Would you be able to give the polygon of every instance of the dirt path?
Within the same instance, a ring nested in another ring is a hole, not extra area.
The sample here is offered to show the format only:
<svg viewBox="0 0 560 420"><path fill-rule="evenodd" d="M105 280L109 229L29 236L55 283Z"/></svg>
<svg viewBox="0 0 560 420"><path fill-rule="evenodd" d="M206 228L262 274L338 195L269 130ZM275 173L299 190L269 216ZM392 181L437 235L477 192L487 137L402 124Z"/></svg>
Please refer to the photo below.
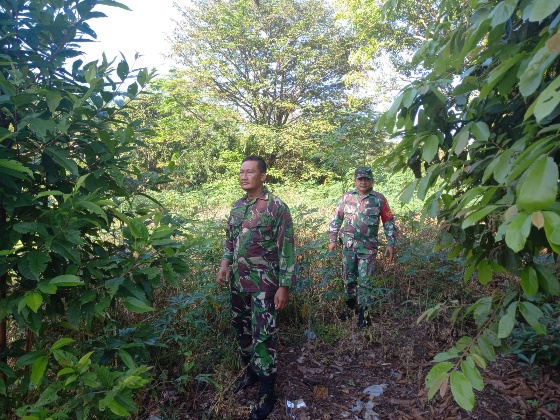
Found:
<svg viewBox="0 0 560 420"><path fill-rule="evenodd" d="M429 325L416 325L415 318L400 318L399 323L392 325L392 334L388 335L386 326L377 323L365 332L357 330L351 320L335 326L345 332L343 337L330 343L318 338L311 341L289 341L285 339L280 341L279 379L277 385L278 400L269 420L298 419L303 420L446 419L521 419L560 419L560 373L559 369L542 372L535 378L529 377L515 361L514 357L501 357L484 372L485 390L476 393L475 409L470 413L462 409L453 401L449 390L443 398L438 395L430 402L425 401L427 393L423 385L425 376L431 367L433 356L447 347L449 338L440 331L431 331ZM217 392L215 388L210 387L198 394L195 402L177 399L176 404L181 419L247 419L251 404L256 400L257 386L233 396L228 392ZM377 397L362 392L373 385L380 385L383 393ZM288 401L297 406L304 402L305 408L287 409ZM182 404L185 411L179 409Z"/></svg>

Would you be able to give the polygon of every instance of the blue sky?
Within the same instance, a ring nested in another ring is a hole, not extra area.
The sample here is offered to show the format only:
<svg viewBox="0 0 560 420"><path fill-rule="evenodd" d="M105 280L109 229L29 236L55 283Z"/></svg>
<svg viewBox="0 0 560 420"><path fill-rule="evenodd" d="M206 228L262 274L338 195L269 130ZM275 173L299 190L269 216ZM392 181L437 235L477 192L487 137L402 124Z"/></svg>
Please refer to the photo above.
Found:
<svg viewBox="0 0 560 420"><path fill-rule="evenodd" d="M156 68L161 76L166 73L174 64L173 60L164 59L162 55L169 52L170 44L166 37L171 35L175 25L174 20L179 19L179 14L173 6L174 0L120 0L121 3L126 5L133 11L128 11L115 7L99 6L94 9L105 13L108 17L89 20L89 24L97 34L97 42L83 43L83 50L86 54L84 61L90 61L101 58L102 52L106 53L108 60L116 57L120 58L122 51L130 65L134 60L134 56L137 51L143 56L136 62L136 68L141 67Z"/></svg>

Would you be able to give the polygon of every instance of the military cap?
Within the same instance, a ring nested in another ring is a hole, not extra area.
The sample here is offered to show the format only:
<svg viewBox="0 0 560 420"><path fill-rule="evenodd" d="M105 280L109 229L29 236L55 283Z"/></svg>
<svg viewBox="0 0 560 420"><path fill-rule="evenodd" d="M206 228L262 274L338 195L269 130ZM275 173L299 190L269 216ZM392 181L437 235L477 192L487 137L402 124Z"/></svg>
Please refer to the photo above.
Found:
<svg viewBox="0 0 560 420"><path fill-rule="evenodd" d="M372 179L373 177L371 168L367 167L357 167L355 171L355 178L367 178Z"/></svg>

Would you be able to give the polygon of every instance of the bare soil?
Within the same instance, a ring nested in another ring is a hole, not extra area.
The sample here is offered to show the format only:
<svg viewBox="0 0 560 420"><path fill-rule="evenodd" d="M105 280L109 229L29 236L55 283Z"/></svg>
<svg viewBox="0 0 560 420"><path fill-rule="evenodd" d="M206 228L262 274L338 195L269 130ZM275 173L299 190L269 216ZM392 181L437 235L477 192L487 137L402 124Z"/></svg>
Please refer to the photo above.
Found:
<svg viewBox="0 0 560 420"><path fill-rule="evenodd" d="M453 331L442 324L416 324L416 316L376 314L372 327L359 331L356 326L356 320L338 321L332 331L342 331L342 337L329 337L307 340L301 330L300 339L291 332L280 337L279 354L279 376L277 384L278 400L269 420L296 419L300 420L377 419L560 419L560 371L549 368L532 376L517 363L515 356L501 357L484 372L485 389L476 393L475 409L470 413L462 409L454 402L449 388L443 397L438 394L431 401L427 401L427 391L424 387L425 376L433 365L432 359L438 352L446 350L455 339ZM210 387L200 391L194 399L176 394L171 402L181 419L247 419L259 387L255 386L234 396L227 390ZM372 385L384 385L383 394L375 397L365 394L363 390ZM296 404L305 403L305 407L290 410L287 406L289 402Z"/></svg>

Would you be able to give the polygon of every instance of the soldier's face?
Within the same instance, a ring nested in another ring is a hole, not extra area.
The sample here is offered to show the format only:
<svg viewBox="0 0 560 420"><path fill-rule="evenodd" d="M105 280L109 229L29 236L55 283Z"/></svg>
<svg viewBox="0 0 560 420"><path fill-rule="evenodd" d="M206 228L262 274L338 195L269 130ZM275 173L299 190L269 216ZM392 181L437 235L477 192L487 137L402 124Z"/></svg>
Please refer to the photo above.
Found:
<svg viewBox="0 0 560 420"><path fill-rule="evenodd" d="M368 192L372 188L373 180L369 178L363 177L359 177L361 178L355 178L355 184L356 188L360 194L364 194Z"/></svg>
<svg viewBox="0 0 560 420"><path fill-rule="evenodd" d="M266 173L260 173L258 166L258 162L254 161L247 161L242 163L240 170L240 185L243 190L247 192L253 192L259 190L263 187L266 177Z"/></svg>

